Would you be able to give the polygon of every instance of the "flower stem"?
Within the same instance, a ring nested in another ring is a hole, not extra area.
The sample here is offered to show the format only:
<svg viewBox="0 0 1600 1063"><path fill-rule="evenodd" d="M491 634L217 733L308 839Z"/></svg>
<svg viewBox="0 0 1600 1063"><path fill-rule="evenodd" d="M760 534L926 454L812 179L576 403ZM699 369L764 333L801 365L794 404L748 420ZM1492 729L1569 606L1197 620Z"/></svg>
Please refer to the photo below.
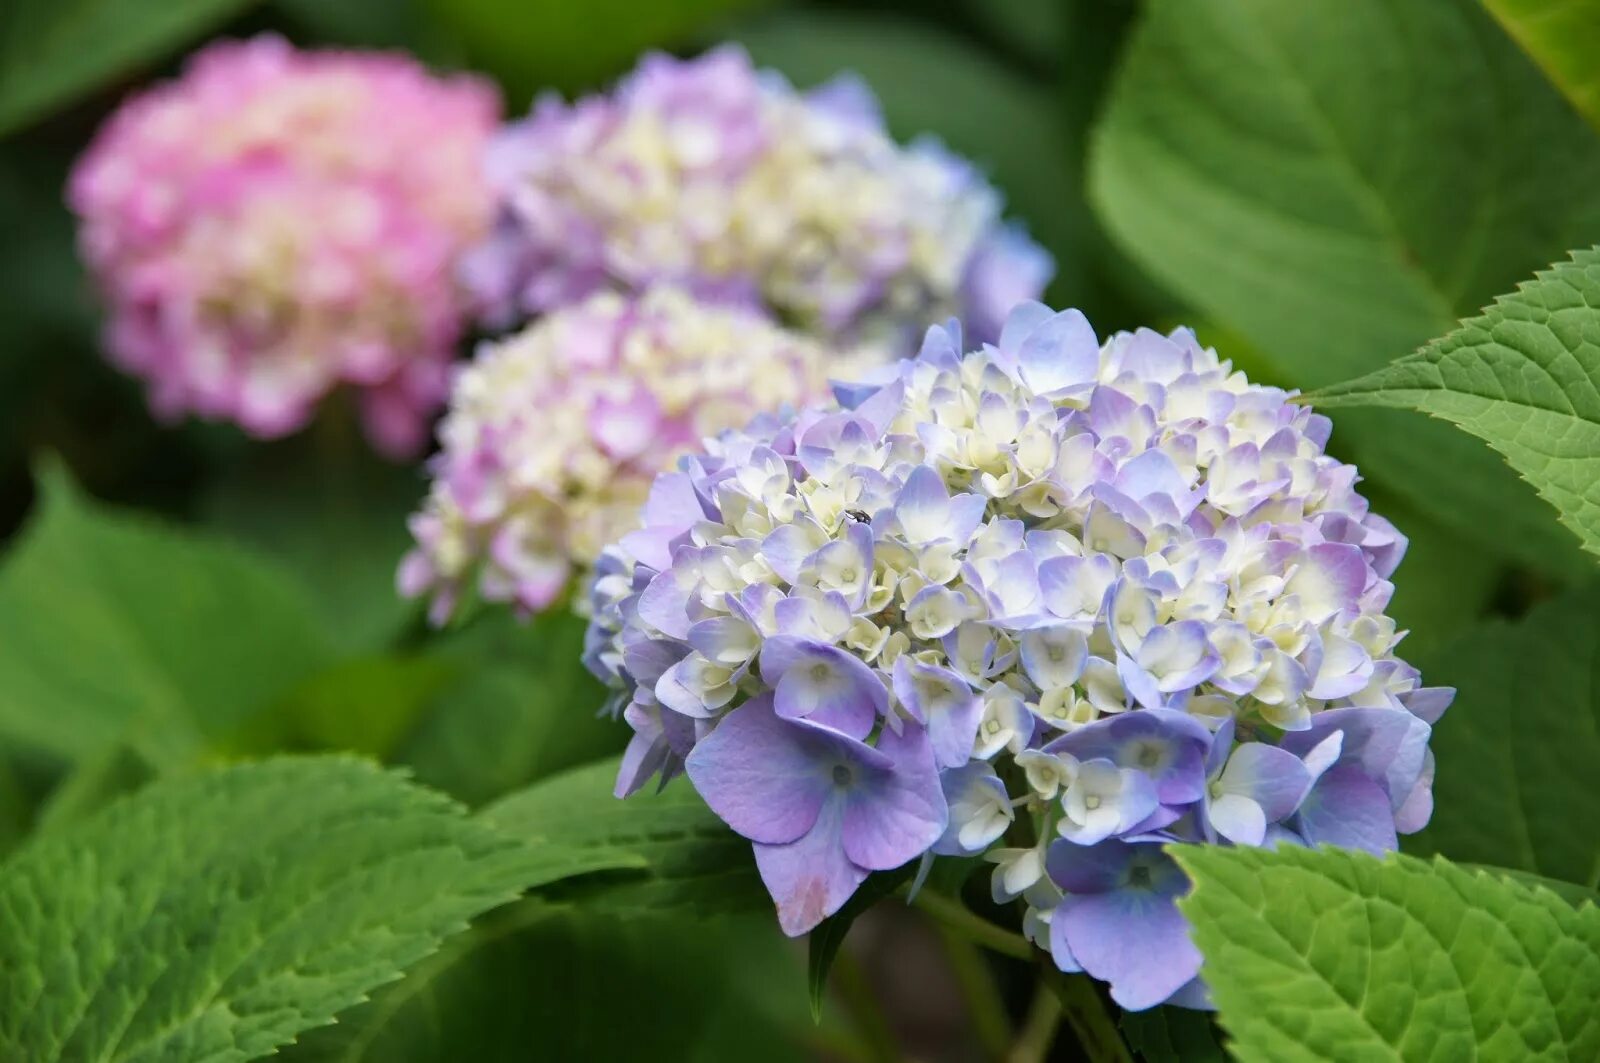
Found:
<svg viewBox="0 0 1600 1063"><path fill-rule="evenodd" d="M1064 1017L1073 1030L1086 1057L1093 1063L1133 1063L1131 1054L1091 979L1083 974L1064 974L1046 961L1040 965L1042 976L1061 1004Z"/></svg>
<svg viewBox="0 0 1600 1063"><path fill-rule="evenodd" d="M1025 961L1033 959L1035 951L1026 939L975 914L959 903L925 890L920 892L912 903L948 930L971 942L1006 956Z"/></svg>
<svg viewBox="0 0 1600 1063"><path fill-rule="evenodd" d="M866 1057L876 1063L896 1063L901 1057L894 1035L888 1024L873 989L854 955L847 949L840 948L831 969L834 988L858 1035Z"/></svg>
<svg viewBox="0 0 1600 1063"><path fill-rule="evenodd" d="M986 1059L999 1060L1005 1057L1011 1037L1011 1025L1003 999L995 983L985 955L967 938L943 924L939 924L936 928L943 943L951 970L960 986L975 1033Z"/></svg>
<svg viewBox="0 0 1600 1063"><path fill-rule="evenodd" d="M1061 1021L1062 1013L1061 1003L1052 988L1042 982L1036 990L1021 1032L1006 1057L1007 1063L1042 1063L1048 1056Z"/></svg>

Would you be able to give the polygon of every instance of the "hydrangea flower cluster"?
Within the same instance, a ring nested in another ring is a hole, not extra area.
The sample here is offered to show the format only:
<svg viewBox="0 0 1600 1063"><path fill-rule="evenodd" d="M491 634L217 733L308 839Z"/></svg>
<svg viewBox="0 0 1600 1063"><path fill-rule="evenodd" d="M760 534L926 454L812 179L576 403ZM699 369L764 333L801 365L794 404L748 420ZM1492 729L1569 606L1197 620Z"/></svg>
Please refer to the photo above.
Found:
<svg viewBox="0 0 1600 1063"><path fill-rule="evenodd" d="M605 552L592 591L589 667L617 686L633 736L616 786L619 797L683 771L714 811L752 843L785 931L801 934L838 909L870 872L940 855L987 853L996 901L1025 900L1027 933L1065 970L1088 970L1127 1008L1204 1003L1198 957L1175 901L1189 885L1162 843L1339 845L1386 851L1431 815L1431 729L1453 692L1429 687L1393 650L1403 634L1384 612L1406 540L1356 493L1357 471L1323 453L1331 424L1281 390L1251 384L1186 331L1118 333L1101 346L1083 315L1025 303L1011 314L996 345L963 355L957 328L930 330L918 359L889 367L878 382L839 389L838 401L722 436L653 484L640 527Z"/></svg>
<svg viewBox="0 0 1600 1063"><path fill-rule="evenodd" d="M146 380L154 412L168 418L188 413L233 420L258 437L280 436L306 424L320 398L341 383L357 388L369 435L380 450L399 457L426 442L428 416L444 403L450 362L467 310L453 276L458 257L488 232L494 211L481 171L483 154L499 118L499 96L490 84L475 78L435 79L414 61L398 55L298 51L276 36L215 44L195 55L182 78L129 100L111 117L71 176L68 199L81 219L80 246L111 307L106 341L114 362Z"/></svg>
<svg viewBox="0 0 1600 1063"><path fill-rule="evenodd" d="M604 291L540 319L518 335L483 345L474 360L461 368L452 390L451 407L439 430L440 448L428 501L410 523L418 545L401 563L399 589L409 596L431 594L434 622L446 620L470 586L486 600L513 602L523 613L544 610L560 595L574 567L591 565L603 546L632 527L654 476L706 437L744 422L751 412L810 402L825 393L825 350L808 339L784 331L748 308L707 304L676 288L658 287L637 298Z"/></svg>
<svg viewBox="0 0 1600 1063"><path fill-rule="evenodd" d="M647 56L610 96L592 96L569 106L556 97L542 98L529 118L501 133L490 154L490 179L504 208L497 232L463 266L490 322L503 325L607 286L632 291L663 280L722 298L741 298L797 328L840 346L908 355L925 326L955 312L986 337L1013 304L1039 295L1054 269L1049 257L1018 230L1000 223L1000 197L972 166L928 140L901 149L887 134L870 89L848 78L801 95L774 73L756 71L742 49L729 45L687 62L660 54Z"/></svg>

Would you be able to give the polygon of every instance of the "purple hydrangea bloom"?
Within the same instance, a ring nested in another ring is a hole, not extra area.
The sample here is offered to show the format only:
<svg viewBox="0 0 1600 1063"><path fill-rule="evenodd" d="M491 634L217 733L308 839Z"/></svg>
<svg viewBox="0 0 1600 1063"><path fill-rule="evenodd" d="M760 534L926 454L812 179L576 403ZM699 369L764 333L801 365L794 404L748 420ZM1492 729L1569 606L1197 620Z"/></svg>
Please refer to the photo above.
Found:
<svg viewBox="0 0 1600 1063"><path fill-rule="evenodd" d="M689 776L711 807L736 831L755 842L755 856L763 881L775 899L782 927L790 934L803 933L839 909L870 871L894 869L922 854L944 834L949 814L925 731L914 726L885 734L875 747L811 721L783 719L766 696L746 703L696 746L685 762Z"/></svg>
<svg viewBox="0 0 1600 1063"><path fill-rule="evenodd" d="M610 93L570 104L542 96L529 117L504 129L491 150L487 174L501 207L498 228L466 261L461 275L487 322L499 328L603 289L634 291L665 281L707 297L745 301L831 343L899 356L910 352L921 329L951 313L961 314L982 338L995 339L1004 314L1018 302L1037 298L1054 273L1050 257L1016 228L1002 223L1000 197L973 166L927 139L903 148L890 139L870 90L856 78L845 78L800 94L775 73L755 70L743 49L728 45L691 60L651 54Z"/></svg>
<svg viewBox="0 0 1600 1063"><path fill-rule="evenodd" d="M718 437L658 482L638 529L605 551L591 592L590 666L616 687L635 735L618 789L631 790L650 769L669 777L687 760L690 780L733 828L751 839L786 929L796 933L834 909L873 867L980 851L994 865L993 896L1024 904L1024 930L1063 966L1104 978L1125 1008L1206 1004L1197 955L1175 901L1188 886L1166 846L1332 844L1384 851L1431 812L1431 731L1451 699L1394 654L1401 635L1385 612L1405 540L1355 492L1356 471L1324 453L1330 424L1282 390L1253 385L1187 332L1118 334L1101 344L1081 315L1024 303L1007 318L997 341L965 354L958 329L930 329L919 357L838 392L837 400ZM871 819L878 848L864 852L851 816ZM818 782L838 764L846 768L837 791Z"/></svg>
<svg viewBox="0 0 1600 1063"><path fill-rule="evenodd" d="M1188 878L1159 844L1113 840L1082 846L1063 841L1051 845L1048 858L1048 874L1064 895L1050 918L1050 944L1053 959L1062 970L1082 970L1109 983L1112 998L1125 1009L1142 1010L1167 1001L1198 977L1202 956L1189 938L1189 928L1175 902L1189 890Z"/></svg>

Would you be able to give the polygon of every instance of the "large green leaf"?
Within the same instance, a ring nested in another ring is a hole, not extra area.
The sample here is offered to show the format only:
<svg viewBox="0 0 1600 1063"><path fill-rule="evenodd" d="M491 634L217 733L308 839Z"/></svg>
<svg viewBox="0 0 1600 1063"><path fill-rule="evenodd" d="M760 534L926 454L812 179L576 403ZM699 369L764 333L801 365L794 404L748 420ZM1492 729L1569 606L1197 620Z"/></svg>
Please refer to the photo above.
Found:
<svg viewBox="0 0 1600 1063"><path fill-rule="evenodd" d="M1285 847L1272 851L1182 845L1172 850L1196 883L1183 905L1205 961L1203 970L1235 1057L1243 1061L1541 1059L1592 1060L1600 1053L1600 908L1574 907L1552 893L1451 865L1396 855L1382 861L1356 852Z"/></svg>
<svg viewBox="0 0 1600 1063"><path fill-rule="evenodd" d="M389 643L422 608L397 594L394 576L399 559L412 542L405 521L426 488L417 468L394 466L372 455L350 408L336 398L324 404L310 432L260 448L222 475L203 502L205 520L239 541L262 550L296 572L313 592L341 645L366 651Z"/></svg>
<svg viewBox="0 0 1600 1063"><path fill-rule="evenodd" d="M269 563L232 546L98 506L79 493L54 466L41 477L42 499L31 523L0 570L0 733L16 742L67 758L84 757L122 739L156 765L186 760L201 752L207 739L225 733L332 659L319 616L300 586Z"/></svg>
<svg viewBox="0 0 1600 1063"><path fill-rule="evenodd" d="M434 640L431 652L459 668L458 679L436 691L394 752L392 758L415 769L419 779L476 806L552 774L622 750L631 734L625 724L599 715L607 693L581 663L585 623L564 609L555 609L525 624L514 620L506 610L482 616L471 628Z"/></svg>
<svg viewBox="0 0 1600 1063"><path fill-rule="evenodd" d="M1107 226L1129 254L1211 321L1243 334L1280 367L1279 378L1299 387L1323 385L1370 370L1442 333L1529 272L1568 249L1600 240L1600 141L1473 0L1153 0L1129 47L1095 139L1090 190ZM1372 476L1405 493L1479 547L1552 572L1570 572L1576 549L1546 521L1531 491L1490 455L1426 421L1382 413L1340 418L1333 438Z"/></svg>
<svg viewBox="0 0 1600 1063"><path fill-rule="evenodd" d="M1600 885L1600 834L1584 825L1600 822L1600 662L1600 598L1592 588L1541 606L1518 624L1492 623L1468 634L1421 662L1429 681L1451 683L1459 689L1456 702L1436 728L1431 742L1437 761L1434 816L1428 828L1407 845L1416 852L1437 852L1456 860L1514 868L1595 888Z"/></svg>
<svg viewBox="0 0 1600 1063"><path fill-rule="evenodd" d="M755 869L749 842L735 834L709 810L696 792L681 779L660 793L642 792L622 801L611 796L618 762L606 760L564 773L501 800L479 813L486 822L515 838L568 852L595 850L631 852L642 865L642 871L595 878L572 884L587 905L617 912L658 912L675 910L710 916L751 909L767 912L771 906ZM557 885L547 893L562 894L569 892Z"/></svg>
<svg viewBox="0 0 1600 1063"><path fill-rule="evenodd" d="M1593 124L1600 125L1600 5L1593 0L1484 0L1485 5L1571 101Z"/></svg>
<svg viewBox="0 0 1600 1063"><path fill-rule="evenodd" d="M1450 421L1488 442L1549 501L1590 552L1600 553L1600 247L1574 253L1570 261L1560 262L1421 350L1356 380L1322 389L1312 399L1324 406L1363 404L1414 409Z"/></svg>
<svg viewBox="0 0 1600 1063"><path fill-rule="evenodd" d="M284 1054L292 1063L401 1063L452 1059L512 1063L529 1059L804 1060L793 1033L807 1027L797 955L783 944L771 919L756 917L687 923L646 914L620 921L613 914L552 906L535 899L491 917L470 933L456 938L402 981Z"/></svg>
<svg viewBox="0 0 1600 1063"><path fill-rule="evenodd" d="M847 71L861 75L878 97L890 132L904 142L930 133L983 169L1005 196L1007 216L1026 221L1032 236L1056 256L1057 274L1053 295L1083 298L1084 247L1092 224L1076 192L1079 183L1054 95L954 36L910 19L885 15L808 10L761 19L738 29L736 36L759 64L776 68L802 87L812 87Z"/></svg>
<svg viewBox="0 0 1600 1063"><path fill-rule="evenodd" d="M45 833L0 869L0 907L7 927L0 939L0 1057L18 1060L244 1060L264 1055L352 1005L426 955L475 916L546 880L632 862L618 852L535 850L515 844L468 817L451 801L364 762L343 758L286 758L161 781L71 829Z"/></svg>
<svg viewBox="0 0 1600 1063"><path fill-rule="evenodd" d="M128 0L11 0L0 12L0 136L85 93L206 33L249 5L251 0L163 0L157 3Z"/></svg>

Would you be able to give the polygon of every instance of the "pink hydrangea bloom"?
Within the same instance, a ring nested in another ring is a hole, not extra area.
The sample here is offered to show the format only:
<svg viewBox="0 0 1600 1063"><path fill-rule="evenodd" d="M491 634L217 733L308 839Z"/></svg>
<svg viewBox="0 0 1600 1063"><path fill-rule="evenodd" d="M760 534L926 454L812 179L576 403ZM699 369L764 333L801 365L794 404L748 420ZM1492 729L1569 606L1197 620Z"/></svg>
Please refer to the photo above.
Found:
<svg viewBox="0 0 1600 1063"><path fill-rule="evenodd" d="M492 212L480 158L499 118L499 97L490 83L470 77L437 78L401 55L299 51L278 37L214 43L194 57L182 77L130 99L110 118L72 174L68 200L81 219L80 247L110 306L107 345L116 364L147 381L151 406L163 419L189 414L233 420L255 436L276 437L304 426L319 400L342 383L357 388L368 433L378 449L395 456L412 453L426 440L428 417L446 398L449 362L463 326L463 305L452 278L458 254L486 232Z"/></svg>
<svg viewBox="0 0 1600 1063"><path fill-rule="evenodd" d="M704 302L674 287L656 287L637 297L602 291L540 318L519 334L483 346L471 364L462 367L452 389L450 411L440 427L432 493L410 524L419 545L401 563L398 586L406 596L431 595L433 620L443 622L470 589L486 600L513 602L523 613L543 610L559 597L574 570L587 569L605 544L634 529L652 481L680 455L697 449L703 438L745 423L755 414L813 401L825 393L828 351L745 307Z"/></svg>

